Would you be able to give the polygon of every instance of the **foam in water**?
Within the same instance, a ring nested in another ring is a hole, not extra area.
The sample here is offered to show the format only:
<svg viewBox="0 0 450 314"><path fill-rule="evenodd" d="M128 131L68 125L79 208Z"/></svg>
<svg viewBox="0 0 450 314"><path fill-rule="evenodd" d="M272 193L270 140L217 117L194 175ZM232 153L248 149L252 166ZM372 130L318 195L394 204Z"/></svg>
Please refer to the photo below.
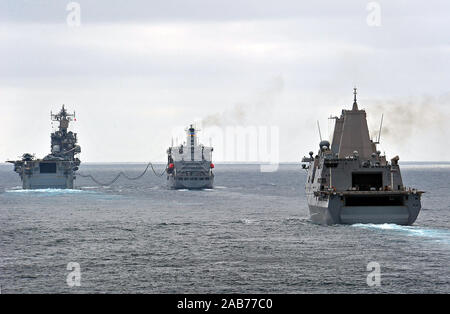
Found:
<svg viewBox="0 0 450 314"><path fill-rule="evenodd" d="M5 190L5 192L10 193L15 193L36 194L48 194L52 195L61 194L65 194L86 193L96 193L92 191L87 191L76 189L54 189L50 188L48 189L17 189Z"/></svg>
<svg viewBox="0 0 450 314"><path fill-rule="evenodd" d="M351 226L356 227L367 229L378 230L385 230L394 232L402 234L409 236L413 236L429 238L441 242L450 243L450 230L435 229L421 228L414 226L403 226L395 224L391 224L385 223L387 224L355 224Z"/></svg>

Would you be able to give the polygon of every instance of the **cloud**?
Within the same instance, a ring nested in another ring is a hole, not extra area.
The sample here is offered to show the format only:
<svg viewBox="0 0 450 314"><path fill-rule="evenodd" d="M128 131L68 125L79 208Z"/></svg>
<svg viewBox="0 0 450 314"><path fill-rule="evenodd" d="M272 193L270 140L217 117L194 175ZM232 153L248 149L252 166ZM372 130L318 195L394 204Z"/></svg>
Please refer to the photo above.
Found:
<svg viewBox="0 0 450 314"><path fill-rule="evenodd" d="M43 155L48 154L48 112L64 103L75 109L80 118L76 126L83 150L82 161L130 161L163 160L173 126L186 125L199 118L209 125L241 124L248 125L276 125L280 127L280 155L283 161L297 161L300 154L317 146L317 131L315 123L348 107L352 86L357 85L370 107L374 99L381 103L393 101L396 106L411 95L415 99L422 99L422 95L433 95L434 105L428 110L439 114L448 104L437 100L438 96L448 92L447 76L450 70L449 44L444 29L448 29L450 23L445 14L448 4L411 2L403 6L382 0L382 27L372 28L366 25L366 3L325 1L306 4L298 1L130 1L126 6L120 1L101 1L80 1L82 18L80 28L70 28L65 23L67 12L63 1L1 1L0 6L0 114L1 160L28 151ZM429 158L420 152L393 142L392 149L397 148L409 159ZM419 140L426 141L434 150L442 133L436 127ZM385 132L402 121L390 120L391 112L385 110ZM369 118L377 127L381 113L375 111ZM410 105L420 115L414 104L423 102L413 100ZM445 148L444 156L449 156L450 149ZM24 133L23 124L30 130Z"/></svg>

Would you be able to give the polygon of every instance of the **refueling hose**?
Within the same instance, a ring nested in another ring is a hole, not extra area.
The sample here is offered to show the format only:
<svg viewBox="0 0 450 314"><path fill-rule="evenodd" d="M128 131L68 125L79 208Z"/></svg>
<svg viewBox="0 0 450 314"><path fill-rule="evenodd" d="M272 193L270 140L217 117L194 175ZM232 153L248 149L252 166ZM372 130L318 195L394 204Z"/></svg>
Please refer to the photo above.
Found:
<svg viewBox="0 0 450 314"><path fill-rule="evenodd" d="M152 170L155 175L159 177L162 177L167 170L167 168L161 173L160 174L156 172L151 162L149 162L146 167L144 171L139 175L135 177L130 177L127 175L122 171L118 173L114 179L109 182L105 183L99 181L91 175L90 174L86 175L85 175L81 173L76 174L84 178L89 178L97 184L103 186L108 186L113 184L114 183L122 176L129 180L137 180L144 176L148 170L150 166Z"/></svg>

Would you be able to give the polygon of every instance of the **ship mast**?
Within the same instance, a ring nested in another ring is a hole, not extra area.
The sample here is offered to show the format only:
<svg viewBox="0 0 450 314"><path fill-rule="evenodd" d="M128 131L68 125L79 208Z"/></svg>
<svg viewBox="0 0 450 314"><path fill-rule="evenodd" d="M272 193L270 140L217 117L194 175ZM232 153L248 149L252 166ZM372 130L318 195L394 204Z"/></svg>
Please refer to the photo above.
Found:
<svg viewBox="0 0 450 314"><path fill-rule="evenodd" d="M58 114L53 114L51 111L51 120L54 121L58 121L59 123L59 130L64 133L66 133L69 126L69 124L75 117L75 111L73 114L69 114L65 108L64 104L63 103L62 108Z"/></svg>
<svg viewBox="0 0 450 314"><path fill-rule="evenodd" d="M191 157L191 161L194 161L194 157L195 147L199 146L198 145L198 142L196 134L197 131L193 124L192 123L188 129L186 129L187 135L187 140L186 144L190 146Z"/></svg>
<svg viewBox="0 0 450 314"><path fill-rule="evenodd" d="M358 88L354 87L354 93L353 91L354 96L354 100L352 109L353 111L357 111L358 110L357 99L357 89Z"/></svg>
<svg viewBox="0 0 450 314"><path fill-rule="evenodd" d="M51 120L59 122L59 130L51 134L51 155L61 157L72 160L76 157L74 156L82 151L77 144L77 133L68 132L69 123L75 119L75 112L72 114L68 113L64 105L62 105L62 109L56 114L51 113Z"/></svg>

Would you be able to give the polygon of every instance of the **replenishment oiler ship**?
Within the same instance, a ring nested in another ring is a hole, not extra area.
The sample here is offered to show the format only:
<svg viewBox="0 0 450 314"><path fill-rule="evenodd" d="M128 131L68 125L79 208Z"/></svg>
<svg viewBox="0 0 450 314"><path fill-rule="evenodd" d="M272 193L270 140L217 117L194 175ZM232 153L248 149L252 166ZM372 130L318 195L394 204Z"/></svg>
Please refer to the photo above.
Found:
<svg viewBox="0 0 450 314"><path fill-rule="evenodd" d="M404 187L397 156L388 161L376 148L380 138L375 142L370 140L365 111L358 108L355 87L354 92L354 100L352 110L342 110L341 117L335 117L335 126L331 146L328 141L321 141L318 153L315 157L313 152L309 153L310 157L303 158L303 168L307 169L306 193L311 222L328 225L335 224L374 223L393 223L401 225L410 225L414 223L421 208L421 196L424 192Z"/></svg>
<svg viewBox="0 0 450 314"><path fill-rule="evenodd" d="M198 143L197 131L193 125L190 125L190 127L186 129L187 137L185 145L175 146L172 145L167 151L168 156L167 173L167 179L169 188L176 189L192 189L213 188L214 180L212 157L213 147L207 147Z"/></svg>
<svg viewBox="0 0 450 314"><path fill-rule="evenodd" d="M75 117L75 113L69 115L63 104L62 108L58 114L51 113L51 120L59 123L59 130L51 134L51 153L42 159L35 159L34 155L27 153L23 154L22 159L15 161L6 161L14 164L14 171L20 175L23 189L47 189L51 188L58 189L72 189L74 185L75 174L80 164L80 160L74 156L81 152L81 148L77 144L77 134L68 130L69 124Z"/></svg>

